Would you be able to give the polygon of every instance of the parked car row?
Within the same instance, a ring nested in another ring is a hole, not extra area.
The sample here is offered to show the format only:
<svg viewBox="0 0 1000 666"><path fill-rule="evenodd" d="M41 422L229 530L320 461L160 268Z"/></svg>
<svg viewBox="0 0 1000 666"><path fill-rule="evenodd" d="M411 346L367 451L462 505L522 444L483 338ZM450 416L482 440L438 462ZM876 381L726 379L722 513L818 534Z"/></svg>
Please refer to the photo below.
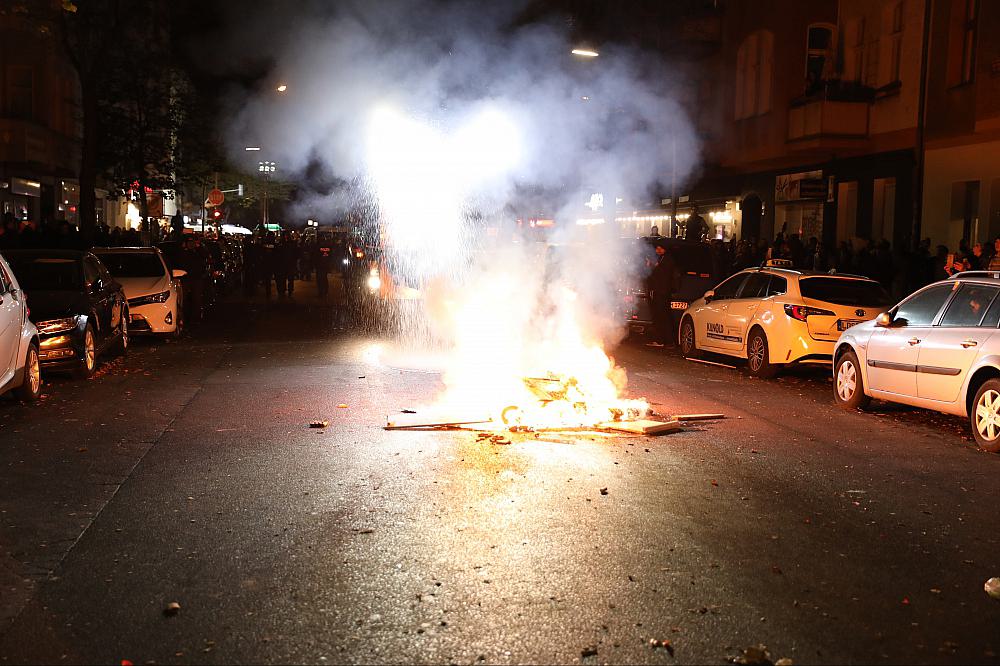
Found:
<svg viewBox="0 0 1000 666"><path fill-rule="evenodd" d="M745 359L749 373L766 379L795 364L832 364L835 402L848 409L865 409L873 399L905 404L968 418L975 442L984 450L1000 453L1000 271L968 271L917 290L894 306L879 282L860 276L794 270L778 259L732 275L688 305L679 319L678 332L681 353L688 358L710 353Z"/></svg>
<svg viewBox="0 0 1000 666"><path fill-rule="evenodd" d="M84 378L92 376L103 356L127 353L132 332L175 337L183 327L183 296L179 281L184 271L170 271L157 248L95 248L88 252L59 249L6 250L0 260L0 394L14 389L22 399L33 400L40 394L42 374L49 371L67 371Z"/></svg>

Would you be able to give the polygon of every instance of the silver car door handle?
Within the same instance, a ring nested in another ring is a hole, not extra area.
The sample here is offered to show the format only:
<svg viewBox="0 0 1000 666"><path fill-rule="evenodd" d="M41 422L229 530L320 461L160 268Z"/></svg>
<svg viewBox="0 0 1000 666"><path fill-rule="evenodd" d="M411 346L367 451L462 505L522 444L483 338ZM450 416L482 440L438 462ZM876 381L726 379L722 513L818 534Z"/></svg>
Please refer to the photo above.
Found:
<svg viewBox="0 0 1000 666"><path fill-rule="evenodd" d="M978 340L968 339L960 343L963 348L967 348L974 347L978 345Z"/></svg>
<svg viewBox="0 0 1000 666"><path fill-rule="evenodd" d="M918 344L922 341L914 336L913 338L911 338L907 341L909 345L913 346Z"/></svg>

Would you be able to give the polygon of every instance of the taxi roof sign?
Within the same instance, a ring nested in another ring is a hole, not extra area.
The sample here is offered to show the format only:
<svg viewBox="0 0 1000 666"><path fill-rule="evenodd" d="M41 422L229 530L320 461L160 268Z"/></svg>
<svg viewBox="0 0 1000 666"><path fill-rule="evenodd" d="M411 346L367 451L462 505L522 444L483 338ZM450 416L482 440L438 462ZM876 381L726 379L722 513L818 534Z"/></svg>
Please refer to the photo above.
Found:
<svg viewBox="0 0 1000 666"><path fill-rule="evenodd" d="M789 259L768 259L764 264L765 267L776 268L793 268L793 262Z"/></svg>

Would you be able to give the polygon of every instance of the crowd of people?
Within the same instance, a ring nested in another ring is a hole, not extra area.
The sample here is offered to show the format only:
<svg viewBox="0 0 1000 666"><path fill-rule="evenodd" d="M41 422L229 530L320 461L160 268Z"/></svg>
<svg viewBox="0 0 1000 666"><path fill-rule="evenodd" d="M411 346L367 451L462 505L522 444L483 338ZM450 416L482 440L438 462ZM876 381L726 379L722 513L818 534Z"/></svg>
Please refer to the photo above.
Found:
<svg viewBox="0 0 1000 666"><path fill-rule="evenodd" d="M769 259L789 259L795 269L861 275L878 281L897 300L921 287L959 272L971 270L1000 270L1000 238L989 244L961 242L955 251L944 245L933 246L929 238L925 239L914 249L891 245L887 240L876 241L860 239L841 242L834 247L827 247L814 236L803 242L798 235L780 233L773 242L746 240L728 242L712 241L713 255L716 265L716 275L721 278L745 268L756 266Z"/></svg>

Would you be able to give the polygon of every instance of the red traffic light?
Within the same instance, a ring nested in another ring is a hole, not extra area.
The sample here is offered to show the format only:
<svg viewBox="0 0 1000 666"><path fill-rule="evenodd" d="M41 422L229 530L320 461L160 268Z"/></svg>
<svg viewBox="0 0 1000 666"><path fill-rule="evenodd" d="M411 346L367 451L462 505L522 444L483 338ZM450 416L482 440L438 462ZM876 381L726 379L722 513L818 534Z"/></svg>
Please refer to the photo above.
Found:
<svg viewBox="0 0 1000 666"><path fill-rule="evenodd" d="M221 210L217 209L214 209L211 213L211 218L214 220L219 220L222 218L222 214Z"/></svg>

